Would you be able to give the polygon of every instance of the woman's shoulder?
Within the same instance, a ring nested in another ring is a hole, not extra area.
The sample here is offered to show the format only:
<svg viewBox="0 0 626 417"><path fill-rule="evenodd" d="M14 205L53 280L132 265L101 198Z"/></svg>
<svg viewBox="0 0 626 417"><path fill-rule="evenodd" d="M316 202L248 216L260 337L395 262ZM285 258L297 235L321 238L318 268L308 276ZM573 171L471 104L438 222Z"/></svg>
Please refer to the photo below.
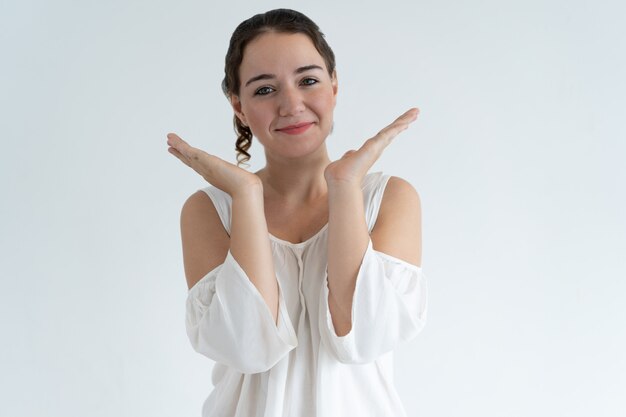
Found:
<svg viewBox="0 0 626 417"><path fill-rule="evenodd" d="M375 226L372 232L372 238L375 249L396 257L417 266L421 265L421 203L419 194L410 182L402 178L394 176L389 176L383 195Z"/></svg>
<svg viewBox="0 0 626 417"><path fill-rule="evenodd" d="M205 187L198 190L196 193L192 194L192 197L197 194L204 194L209 197L214 204L217 205L221 204L222 202L230 204L232 200L229 194L214 186L209 184Z"/></svg>
<svg viewBox="0 0 626 417"><path fill-rule="evenodd" d="M189 196L183 204L181 215L190 216L194 216L197 214L202 213L206 215L207 212L212 212L216 213L216 208L211 197L211 193L206 191L205 189L199 189Z"/></svg>
<svg viewBox="0 0 626 417"><path fill-rule="evenodd" d="M383 199L383 203L386 200L401 200L397 202L405 202L412 203L419 202L419 194L413 185L408 181L400 177L394 176L389 176L387 182Z"/></svg>
<svg viewBox="0 0 626 417"><path fill-rule="evenodd" d="M367 173L362 186L364 193L379 194L380 203L389 206L395 203L408 203L414 205L416 201L419 202L419 195L417 191L410 182L400 177L388 175L381 172Z"/></svg>
<svg viewBox="0 0 626 417"><path fill-rule="evenodd" d="M228 234L230 235L231 214L232 199L229 194L212 185L208 185L205 187L200 189L190 197L190 200L199 200L198 204L207 206L208 202L212 204L213 211L217 213L222 225Z"/></svg>
<svg viewBox="0 0 626 417"><path fill-rule="evenodd" d="M226 193L213 186L209 186L198 190L189 196L183 205L181 212L181 226L184 222L202 226L214 230L226 229L228 235L228 229L224 223L224 216L230 214L225 212L229 211L230 203L230 196Z"/></svg>
<svg viewBox="0 0 626 417"><path fill-rule="evenodd" d="M363 178L362 187L365 192L374 190L378 188L379 189L385 190L389 187L394 190L404 193L417 192L410 182L400 177L386 174L383 172L377 171L379 172L370 172Z"/></svg>
<svg viewBox="0 0 626 417"><path fill-rule="evenodd" d="M199 190L186 199L181 211L180 220L181 233L185 271L189 289L208 272L224 261L229 245L229 236L224 227L217 208L207 193Z"/></svg>
<svg viewBox="0 0 626 417"><path fill-rule="evenodd" d="M421 210L421 203L419 194L413 185L403 178L395 176L389 176L383 193L379 215L382 218L400 218L419 222Z"/></svg>
<svg viewBox="0 0 626 417"><path fill-rule="evenodd" d="M410 210L416 210L415 200L419 201L417 193L410 183L402 178L385 174L381 172L374 172L366 175L363 181L362 186L366 220L370 233L373 232L375 226L385 222L389 219L393 220L394 216L404 214L399 210L408 206ZM417 204L417 210L419 210L419 204Z"/></svg>

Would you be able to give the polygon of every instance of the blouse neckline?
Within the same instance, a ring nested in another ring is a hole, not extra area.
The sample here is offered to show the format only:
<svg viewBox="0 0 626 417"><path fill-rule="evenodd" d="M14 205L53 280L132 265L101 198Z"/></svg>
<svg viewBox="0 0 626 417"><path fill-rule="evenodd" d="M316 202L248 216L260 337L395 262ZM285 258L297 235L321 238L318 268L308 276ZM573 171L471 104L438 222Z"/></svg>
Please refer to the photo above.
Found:
<svg viewBox="0 0 626 417"><path fill-rule="evenodd" d="M310 243L317 239L328 227L328 223L326 223L321 229L312 236L306 240L302 242L296 243L281 239L275 236L270 233L269 234L270 239L275 242L282 245L287 246L294 248L302 248L306 246Z"/></svg>

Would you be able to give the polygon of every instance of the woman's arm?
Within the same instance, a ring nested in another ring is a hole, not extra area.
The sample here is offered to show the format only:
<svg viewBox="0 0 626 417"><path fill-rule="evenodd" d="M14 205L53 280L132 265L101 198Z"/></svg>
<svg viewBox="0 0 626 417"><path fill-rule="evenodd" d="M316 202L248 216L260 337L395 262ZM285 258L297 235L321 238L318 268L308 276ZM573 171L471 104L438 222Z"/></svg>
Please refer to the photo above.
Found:
<svg viewBox="0 0 626 417"><path fill-rule="evenodd" d="M181 230L185 271L189 291L186 306L186 331L192 345L197 352L246 374L267 371L297 345L297 339L276 280L264 211L262 183L257 176L202 151L191 147L175 135L168 135L169 152L200 174L210 183L231 196L230 237L223 225L212 200L219 191L211 188L194 194L185 202L181 214Z"/></svg>
<svg viewBox="0 0 626 417"><path fill-rule="evenodd" d="M169 151L184 163L192 168L211 184L229 194L232 199L231 232L230 237L226 234L208 197L195 194L186 201L181 214L181 229L186 276L190 288L207 273L225 260L228 250L258 290L267 304L276 323L278 308L278 286L275 274L268 231L264 211L262 182L257 176L221 159L190 146L176 135L170 134L168 137Z"/></svg>
<svg viewBox="0 0 626 417"><path fill-rule="evenodd" d="M328 302L334 328L337 336L345 336L351 329L351 311L357 275L363 256L368 245L369 235L365 218L361 185L349 183L328 183L329 214L328 239L328 275L329 297Z"/></svg>
<svg viewBox="0 0 626 417"><path fill-rule="evenodd" d="M342 337L350 332L352 325L351 314L357 275L370 240L365 218L361 185L365 174L394 138L414 121L418 114L418 109L411 109L368 141L359 150L347 152L341 159L330 164L325 171L329 196L328 261L329 308L336 334ZM406 213L419 207L419 200L414 190L407 183L399 186L392 185L390 191L392 198L400 203L401 207L395 208L385 207L381 224L377 229L371 243L382 250L390 251L389 255L408 258L417 263L420 258L409 248L419 246L421 238L416 232L419 228L419 215L416 220L413 213ZM404 222L410 223L408 228L401 227ZM402 217L393 219L386 218L390 215Z"/></svg>
<svg viewBox="0 0 626 417"><path fill-rule="evenodd" d="M329 203L330 207L329 222L328 257L329 307L337 336L344 336L350 332L352 323L351 314L357 276L370 238L374 249L417 266L421 264L421 212L419 196L411 184L400 178L392 177L387 184L375 226L370 237L366 225L363 203L362 188L346 184L337 184L329 188Z"/></svg>
<svg viewBox="0 0 626 417"><path fill-rule="evenodd" d="M262 296L269 308L275 323L277 319L278 303L278 288L275 275L263 205L262 187L251 187L232 196L231 235L228 236L214 207L208 196L204 192L198 191L185 202L181 214L181 232L185 273L189 289L211 270L223 263L229 250L233 256Z"/></svg>
<svg viewBox="0 0 626 417"><path fill-rule="evenodd" d="M247 374L267 371L298 344L282 295L277 294L277 311L272 313L260 290L234 256L232 242L222 224L212 200L220 192L214 188L196 193L185 203L181 217L185 271L190 289L187 297L186 308L186 331L192 346L198 352L214 360ZM243 221L238 223L236 216L232 216L231 234L237 238L237 222L242 229L246 227ZM243 251L249 250L242 244Z"/></svg>

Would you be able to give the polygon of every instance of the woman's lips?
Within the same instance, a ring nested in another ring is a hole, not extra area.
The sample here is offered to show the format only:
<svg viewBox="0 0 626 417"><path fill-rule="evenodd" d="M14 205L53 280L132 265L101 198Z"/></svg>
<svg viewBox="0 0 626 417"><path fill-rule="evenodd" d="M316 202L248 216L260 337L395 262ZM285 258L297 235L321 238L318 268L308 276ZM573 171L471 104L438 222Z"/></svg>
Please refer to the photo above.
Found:
<svg viewBox="0 0 626 417"><path fill-rule="evenodd" d="M277 131L291 135L296 135L300 134L304 132L314 124L312 122L308 122L306 123L301 123L284 127L284 128L277 129Z"/></svg>

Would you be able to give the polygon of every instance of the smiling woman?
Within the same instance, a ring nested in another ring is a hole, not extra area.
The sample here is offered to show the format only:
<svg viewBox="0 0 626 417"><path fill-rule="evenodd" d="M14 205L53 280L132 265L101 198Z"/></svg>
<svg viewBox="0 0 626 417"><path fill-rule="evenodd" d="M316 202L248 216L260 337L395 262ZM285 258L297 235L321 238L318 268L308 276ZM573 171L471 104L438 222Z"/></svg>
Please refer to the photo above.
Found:
<svg viewBox="0 0 626 417"><path fill-rule="evenodd" d="M181 229L186 280L188 289L186 329L194 349L216 361L213 373L214 389L203 406L203 416L402 416L406 414L393 384L393 350L397 345L416 336L425 324L427 304L425 279L421 267L421 224L419 195L410 184L399 178L368 171L392 140L417 118L417 109L409 110L357 149L346 152L340 160L330 161L325 141L331 130L338 88L334 55L316 24L299 12L281 9L257 15L243 22L234 32L226 58L224 90L233 108L240 164L248 158L249 143L254 136L265 149L266 166L254 174L189 145L175 134L168 134L169 152L205 178L210 185L188 197L181 212Z"/></svg>
<svg viewBox="0 0 626 417"><path fill-rule="evenodd" d="M275 32L267 32L257 37L247 45L239 71L242 80L247 80L240 90L238 95L230 92L230 99L236 116L242 124L249 127L252 133L263 146L267 157L281 157L292 158L315 152L324 153L325 149L321 146L331 130L337 91L337 80L333 69L327 69L324 60L308 36L301 33L294 34ZM287 55L283 51L293 51Z"/></svg>

